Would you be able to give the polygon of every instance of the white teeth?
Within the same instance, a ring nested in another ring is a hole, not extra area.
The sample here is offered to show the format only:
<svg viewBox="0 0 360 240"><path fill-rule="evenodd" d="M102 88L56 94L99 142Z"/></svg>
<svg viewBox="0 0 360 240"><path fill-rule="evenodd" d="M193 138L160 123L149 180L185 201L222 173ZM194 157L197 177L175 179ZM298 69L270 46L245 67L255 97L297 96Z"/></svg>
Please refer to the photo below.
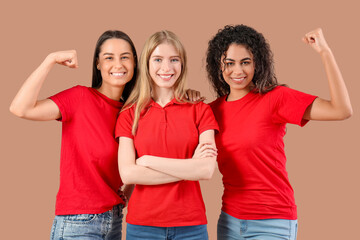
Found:
<svg viewBox="0 0 360 240"><path fill-rule="evenodd" d="M232 78L232 80L237 81L242 81L246 78L244 77L240 77L242 78Z"/></svg>
<svg viewBox="0 0 360 240"><path fill-rule="evenodd" d="M159 75L161 78L167 80L171 78L173 76L171 75Z"/></svg>
<svg viewBox="0 0 360 240"><path fill-rule="evenodd" d="M125 75L125 72L121 72L123 73L111 73L111 75L116 76L121 76Z"/></svg>

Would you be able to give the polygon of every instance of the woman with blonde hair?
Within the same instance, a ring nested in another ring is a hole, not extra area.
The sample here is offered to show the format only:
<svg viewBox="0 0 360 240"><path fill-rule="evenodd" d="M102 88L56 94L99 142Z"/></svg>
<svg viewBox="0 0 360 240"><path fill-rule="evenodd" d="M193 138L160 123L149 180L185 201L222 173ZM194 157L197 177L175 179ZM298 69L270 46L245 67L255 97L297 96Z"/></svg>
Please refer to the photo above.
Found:
<svg viewBox="0 0 360 240"><path fill-rule="evenodd" d="M160 31L152 35L146 42L140 58L138 80L122 111L119 116L116 127L115 134L119 139L119 153L118 157L120 174L125 184L136 184L128 205L127 226L127 239L208 239L206 223L205 209L198 180L210 179L215 168L217 153L214 138L214 132L218 127L210 107L202 102L190 103L184 99L187 67L185 49L175 34L169 31Z"/></svg>

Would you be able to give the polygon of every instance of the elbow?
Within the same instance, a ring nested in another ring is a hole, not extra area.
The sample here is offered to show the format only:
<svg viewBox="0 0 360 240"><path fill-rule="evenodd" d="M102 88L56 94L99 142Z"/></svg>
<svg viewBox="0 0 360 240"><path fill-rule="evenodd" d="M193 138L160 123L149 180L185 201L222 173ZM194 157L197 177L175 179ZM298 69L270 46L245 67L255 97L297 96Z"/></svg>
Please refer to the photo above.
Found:
<svg viewBox="0 0 360 240"><path fill-rule="evenodd" d="M212 159L207 161L209 161L209 164L208 164L204 167L203 172L201 178L201 180L210 180L212 177L214 173L216 166L216 158Z"/></svg>
<svg viewBox="0 0 360 240"><path fill-rule="evenodd" d="M18 117L23 118L25 117L25 115L24 111L19 110L17 107L12 104L11 103L9 110L11 113Z"/></svg>
<svg viewBox="0 0 360 240"><path fill-rule="evenodd" d="M120 176L123 183L124 184L128 185L133 184L135 184L133 177L133 174L132 174L130 169L122 169L124 170L120 170Z"/></svg>
<svg viewBox="0 0 360 240"><path fill-rule="evenodd" d="M343 110L339 116L339 120L345 120L349 118L353 115L353 110L351 106L350 106L345 109L343 109Z"/></svg>
<svg viewBox="0 0 360 240"><path fill-rule="evenodd" d="M215 170L210 170L210 169L204 173L200 179L201 180L210 180L212 178L214 171Z"/></svg>
<svg viewBox="0 0 360 240"><path fill-rule="evenodd" d="M20 118L28 119L32 119L30 117L31 109L26 108L17 104L12 103L9 108L9 111L16 116Z"/></svg>
<svg viewBox="0 0 360 240"><path fill-rule="evenodd" d="M344 115L344 119L343 120L350 118L353 114L353 110L351 106L347 109L347 110Z"/></svg>

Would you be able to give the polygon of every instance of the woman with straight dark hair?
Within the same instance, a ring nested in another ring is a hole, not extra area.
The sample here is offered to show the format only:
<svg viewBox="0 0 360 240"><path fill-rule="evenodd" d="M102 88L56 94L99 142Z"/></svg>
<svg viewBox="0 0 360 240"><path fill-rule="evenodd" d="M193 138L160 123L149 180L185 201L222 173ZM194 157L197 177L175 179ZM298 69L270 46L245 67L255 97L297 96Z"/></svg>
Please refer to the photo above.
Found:
<svg viewBox="0 0 360 240"><path fill-rule="evenodd" d="M93 62L93 72L92 87L76 86L43 100L38 100L39 91L49 72L56 63L72 68L78 67L76 50L55 52L48 55L39 67L26 80L15 97L10 107L10 111L17 116L25 119L42 121L56 119L62 122L62 139L60 169L60 187L57 195L55 217L51 232L51 239L121 239L122 212L125 202L119 190L123 184L120 178L117 165L117 158L118 142L114 136L115 123L120 110L132 90L135 83L137 68L137 54L133 43L129 36L120 31L106 31L100 37L96 45Z"/></svg>
<svg viewBox="0 0 360 240"><path fill-rule="evenodd" d="M303 41L319 53L323 62L327 76L330 89L330 101L300 92L278 84L274 71L273 56L269 46L263 35L252 28L244 25L224 26L210 41L207 52L207 70L209 79L219 98L210 104L218 122L220 131L216 136L216 144L219 152L218 159L219 169L223 176L224 191L222 199L222 209L218 223L218 239L224 240L237 239L260 239L264 240L287 239L296 240L297 228L297 208L295 203L293 190L289 181L286 169L286 160L283 138L286 132L286 124L290 123L303 126L310 120L342 120L352 116L352 109L348 93L341 74L331 50L326 42L321 29L317 29L306 34ZM306 77L311 76L301 71Z"/></svg>

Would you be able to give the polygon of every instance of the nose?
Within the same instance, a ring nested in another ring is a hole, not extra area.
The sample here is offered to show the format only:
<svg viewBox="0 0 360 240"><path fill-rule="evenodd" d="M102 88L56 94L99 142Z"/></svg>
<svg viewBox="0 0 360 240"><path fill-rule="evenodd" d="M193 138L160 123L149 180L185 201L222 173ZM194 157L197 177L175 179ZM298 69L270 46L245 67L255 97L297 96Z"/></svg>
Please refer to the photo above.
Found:
<svg viewBox="0 0 360 240"><path fill-rule="evenodd" d="M161 68L161 69L163 72L167 72L170 71L171 67L170 61L169 61L165 60L167 61L162 61Z"/></svg>
<svg viewBox="0 0 360 240"><path fill-rule="evenodd" d="M121 69L123 65L121 59L116 59L115 62L115 67L120 69L120 67Z"/></svg>
<svg viewBox="0 0 360 240"><path fill-rule="evenodd" d="M242 74L243 73L243 69L241 65L239 64L235 64L234 69L233 67L233 72L236 74Z"/></svg>

